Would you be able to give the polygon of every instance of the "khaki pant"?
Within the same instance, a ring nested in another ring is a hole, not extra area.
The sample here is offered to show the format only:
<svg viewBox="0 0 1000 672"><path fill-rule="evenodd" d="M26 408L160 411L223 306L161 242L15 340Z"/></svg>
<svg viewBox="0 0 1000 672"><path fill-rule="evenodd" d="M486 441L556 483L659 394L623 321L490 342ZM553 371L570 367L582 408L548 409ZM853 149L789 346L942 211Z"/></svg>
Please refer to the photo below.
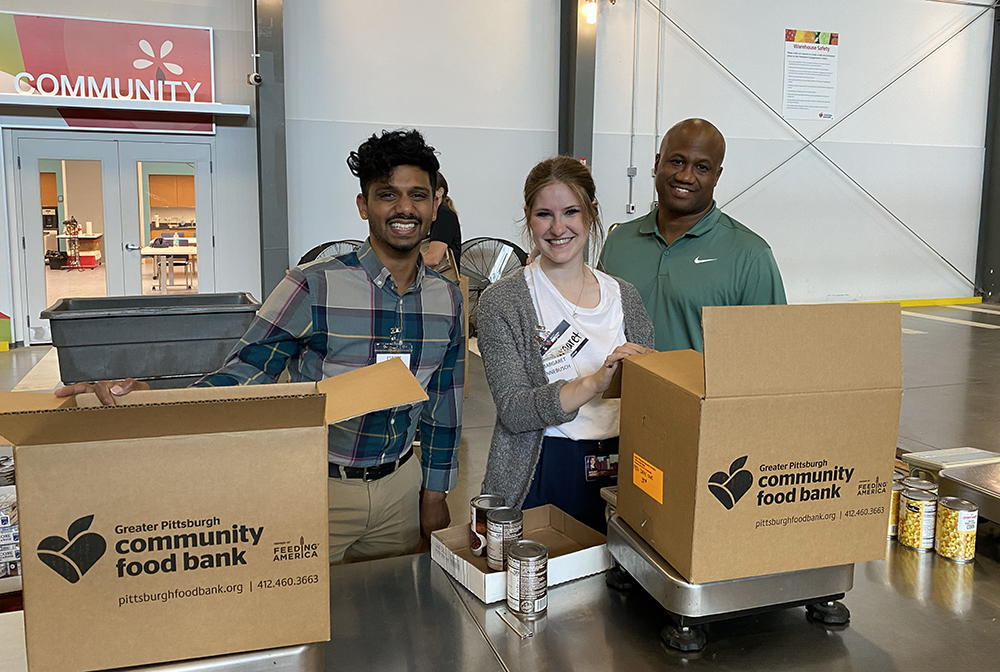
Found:
<svg viewBox="0 0 1000 672"><path fill-rule="evenodd" d="M328 478L329 504L329 543L331 564L402 555L416 551L420 538L419 495L422 479L419 459L415 454L403 465L391 474L375 481L366 482L360 479Z"/></svg>

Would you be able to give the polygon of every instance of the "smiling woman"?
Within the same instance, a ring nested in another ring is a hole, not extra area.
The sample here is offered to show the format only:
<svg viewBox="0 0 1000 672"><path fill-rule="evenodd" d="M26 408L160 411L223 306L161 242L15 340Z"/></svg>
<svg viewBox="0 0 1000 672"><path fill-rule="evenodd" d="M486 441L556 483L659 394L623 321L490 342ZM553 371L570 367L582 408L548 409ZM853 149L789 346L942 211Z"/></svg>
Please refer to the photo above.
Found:
<svg viewBox="0 0 1000 672"><path fill-rule="evenodd" d="M525 222L540 257L521 272L510 274L487 288L480 299L479 346L498 413L482 491L503 496L508 506L529 508L550 503L601 532L606 526L599 489L616 481L619 401L601 399L623 358L647 352L654 342L652 326L634 287L585 265L584 254L591 236L602 236L593 178L586 167L569 157L557 157L540 162L527 176L524 189Z"/></svg>

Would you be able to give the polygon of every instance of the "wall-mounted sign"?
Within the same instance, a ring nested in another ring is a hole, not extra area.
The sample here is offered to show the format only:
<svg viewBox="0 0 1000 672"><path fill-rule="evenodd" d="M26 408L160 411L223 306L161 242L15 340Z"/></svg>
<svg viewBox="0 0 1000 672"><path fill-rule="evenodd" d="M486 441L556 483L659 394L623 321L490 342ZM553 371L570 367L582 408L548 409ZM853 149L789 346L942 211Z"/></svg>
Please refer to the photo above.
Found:
<svg viewBox="0 0 1000 672"><path fill-rule="evenodd" d="M784 81L782 115L786 119L832 120L834 116L837 78L837 56L839 45L839 33L786 29L785 36Z"/></svg>
<svg viewBox="0 0 1000 672"><path fill-rule="evenodd" d="M212 118L190 114L176 118L164 115L174 103L214 103L213 38L211 28L123 22L64 17L0 13L0 93L49 97L55 100L86 99L94 102L92 107L57 108L68 126L165 130L211 130ZM142 111L109 113L103 101L147 101L149 107Z"/></svg>

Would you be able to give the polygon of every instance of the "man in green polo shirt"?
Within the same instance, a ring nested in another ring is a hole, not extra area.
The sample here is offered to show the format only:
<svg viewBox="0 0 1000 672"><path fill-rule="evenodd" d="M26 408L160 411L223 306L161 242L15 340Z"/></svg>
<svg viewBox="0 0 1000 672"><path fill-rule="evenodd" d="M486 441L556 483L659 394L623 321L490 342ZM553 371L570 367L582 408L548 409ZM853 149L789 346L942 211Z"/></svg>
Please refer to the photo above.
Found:
<svg viewBox="0 0 1000 672"><path fill-rule="evenodd" d="M721 212L712 196L721 173L726 144L722 135L711 123L701 119L688 119L673 126L664 137L654 163L658 207L645 216L622 224L609 234L601 258L602 269L635 285L655 326L656 349L662 351L688 349L703 351L702 306L782 304L787 303L780 274L768 243L745 226Z"/></svg>

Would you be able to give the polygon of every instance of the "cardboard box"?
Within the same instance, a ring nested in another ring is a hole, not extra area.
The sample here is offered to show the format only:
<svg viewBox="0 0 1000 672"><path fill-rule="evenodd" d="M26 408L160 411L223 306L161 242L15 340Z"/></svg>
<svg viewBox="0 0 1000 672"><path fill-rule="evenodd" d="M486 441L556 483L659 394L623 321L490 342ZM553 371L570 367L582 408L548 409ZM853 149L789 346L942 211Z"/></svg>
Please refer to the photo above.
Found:
<svg viewBox="0 0 1000 672"><path fill-rule="evenodd" d="M622 398L618 514L688 581L702 583L883 558L901 399L902 368L899 304L832 305L707 307L703 310L704 356L691 350L649 354L625 359L621 381Z"/></svg>
<svg viewBox="0 0 1000 672"><path fill-rule="evenodd" d="M522 538L540 542L548 548L548 585L552 586L604 571L612 566L612 560L606 546L606 537L551 505L524 510ZM506 599L506 572L488 569L486 557L473 556L469 547L470 526L467 522L431 534L431 558L482 601L491 603Z"/></svg>
<svg viewBox="0 0 1000 672"><path fill-rule="evenodd" d="M101 407L91 395L59 400L50 394L8 393L0 396L0 433L14 445L22 550L27 657L30 672L76 672L132 666L329 640L327 424L375 410L427 399L423 390L400 360L390 361L315 383L135 392L120 399L119 407Z"/></svg>

